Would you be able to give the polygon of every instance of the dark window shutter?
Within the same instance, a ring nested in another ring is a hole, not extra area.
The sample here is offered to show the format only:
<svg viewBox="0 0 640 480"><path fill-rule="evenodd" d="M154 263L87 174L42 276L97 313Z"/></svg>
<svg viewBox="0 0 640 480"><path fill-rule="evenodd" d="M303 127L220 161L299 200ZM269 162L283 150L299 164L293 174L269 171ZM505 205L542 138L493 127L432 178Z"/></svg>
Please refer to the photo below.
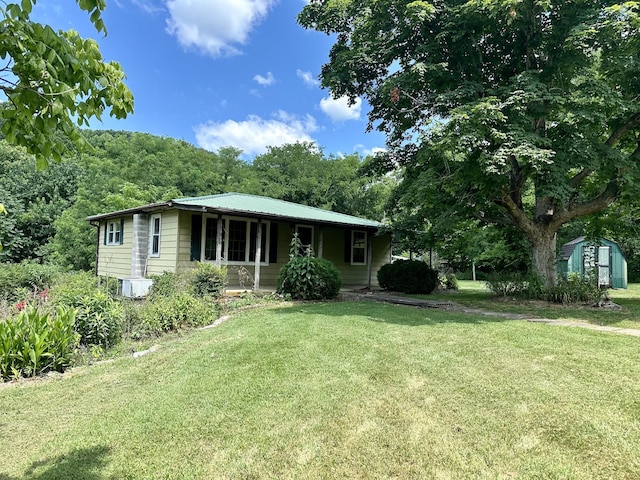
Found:
<svg viewBox="0 0 640 480"><path fill-rule="evenodd" d="M351 230L344 230L344 262L348 264L351 263L351 239L352 235Z"/></svg>
<svg viewBox="0 0 640 480"><path fill-rule="evenodd" d="M277 263L278 238L278 224L273 222L270 225L270 236L269 243L270 247L269 252L269 263Z"/></svg>
<svg viewBox="0 0 640 480"><path fill-rule="evenodd" d="M104 245L107 245L107 237L108 227L108 223L109 222L105 221L104 226Z"/></svg>
<svg viewBox="0 0 640 480"><path fill-rule="evenodd" d="M124 219L121 219L120 226L120 245L122 245L124 241Z"/></svg>
<svg viewBox="0 0 640 480"><path fill-rule="evenodd" d="M202 230L202 216L198 215L192 215L191 220L191 238L190 261L201 261L201 252Z"/></svg>

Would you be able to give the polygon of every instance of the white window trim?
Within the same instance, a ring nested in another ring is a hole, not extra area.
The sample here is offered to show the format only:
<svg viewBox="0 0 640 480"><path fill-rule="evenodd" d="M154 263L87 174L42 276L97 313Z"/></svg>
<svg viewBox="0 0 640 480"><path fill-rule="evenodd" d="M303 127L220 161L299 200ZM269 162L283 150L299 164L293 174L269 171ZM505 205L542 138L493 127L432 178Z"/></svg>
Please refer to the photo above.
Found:
<svg viewBox="0 0 640 480"><path fill-rule="evenodd" d="M121 229L121 220L119 219L116 221L106 222L105 224L107 240L106 245L109 246L116 246L121 245L121 238L122 234ZM117 235L117 241L116 238L116 233ZM113 228L111 231L111 226Z"/></svg>
<svg viewBox="0 0 640 480"><path fill-rule="evenodd" d="M245 217L225 216L222 218L224 238L224 248L222 252L221 264L228 265L255 265L255 258L249 258L251 237L251 223L258 223L258 219L250 219ZM243 221L247 224L246 233L245 261L227 261L229 244L229 220ZM264 253L265 261L259 263L262 266L269 266L270 238L270 230L271 222L262 220L262 235L265 240L265 251ZM209 218L218 219L217 215L203 215L203 225L201 237L201 257L205 262L212 263L216 263L216 260L204 260L205 256L206 236L206 220Z"/></svg>
<svg viewBox="0 0 640 480"><path fill-rule="evenodd" d="M156 258L160 257L161 251L161 243L162 223L161 214L154 214L150 216L149 231L149 258ZM158 238L158 251L153 253L153 241L156 234ZM155 219L159 219L159 228L157 235L154 231Z"/></svg>
<svg viewBox="0 0 640 480"><path fill-rule="evenodd" d="M351 265L367 265L367 259L368 237L368 232L363 230L351 230L351 236L350 255ZM364 247L362 247L364 250L364 262L354 262L354 239L355 233L364 233Z"/></svg>

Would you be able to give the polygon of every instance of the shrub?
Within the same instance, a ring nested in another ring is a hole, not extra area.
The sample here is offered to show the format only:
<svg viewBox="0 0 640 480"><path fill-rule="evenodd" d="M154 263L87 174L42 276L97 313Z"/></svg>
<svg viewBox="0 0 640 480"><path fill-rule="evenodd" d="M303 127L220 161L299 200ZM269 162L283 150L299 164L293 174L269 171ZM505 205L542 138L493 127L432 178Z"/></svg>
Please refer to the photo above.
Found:
<svg viewBox="0 0 640 480"><path fill-rule="evenodd" d="M217 304L209 302L185 292L178 292L171 296L165 297L157 297L147 302L140 312L143 331L142 333L158 335L165 332L175 331L189 327L200 326L210 324L217 318L218 310Z"/></svg>
<svg viewBox="0 0 640 480"><path fill-rule="evenodd" d="M105 349L118 343L121 338L123 319L124 321L124 311L121 304L116 300L102 291L97 291L90 295L86 295L73 305L77 310L75 328L76 332L80 335L80 344L87 346L96 345L105 348Z"/></svg>
<svg viewBox="0 0 640 480"><path fill-rule="evenodd" d="M315 265L315 273L317 277L316 290L319 299L332 299L337 297L342 286L342 282L339 271L337 269L329 260L321 258L312 258L312 261Z"/></svg>
<svg viewBox="0 0 640 480"><path fill-rule="evenodd" d="M65 305L74 306L78 304L83 297L92 295L99 290L98 283L98 278L90 272L75 272L67 273L57 276L49 291L49 296L52 302L56 305Z"/></svg>
<svg viewBox="0 0 640 480"><path fill-rule="evenodd" d="M572 303L587 302L595 303L602 298L605 292L598 287L596 279L594 275L583 276L578 273L572 273L568 277L559 279L556 285L549 287L545 287L542 281L537 276L505 276L499 277L495 276L487 282L487 286L491 293L497 296L541 300L557 303L568 304Z"/></svg>
<svg viewBox="0 0 640 480"><path fill-rule="evenodd" d="M25 261L21 263L4 263L0 264L0 298L10 302L18 301L23 299L30 293L47 289L52 283L57 274L61 272L58 266Z"/></svg>
<svg viewBox="0 0 640 480"><path fill-rule="evenodd" d="M458 280L455 274L450 273L445 275L439 274L438 279L441 289L448 290L459 290Z"/></svg>
<svg viewBox="0 0 640 480"><path fill-rule="evenodd" d="M521 275L499 275L493 274L486 280L486 285L491 294L498 297L505 297L530 298L529 279Z"/></svg>
<svg viewBox="0 0 640 480"><path fill-rule="evenodd" d="M178 279L176 273L166 271L159 275L150 276L153 282L151 287L147 296L147 301L158 297L167 297L173 295L178 289Z"/></svg>
<svg viewBox="0 0 640 480"><path fill-rule="evenodd" d="M80 343L85 346L99 346L105 349L118 343L121 337L124 318L124 311L122 305L109 294L101 290L98 286L99 279L89 272L76 272L60 276L50 290L50 296L54 305L70 307L76 309L75 331L80 335Z"/></svg>
<svg viewBox="0 0 640 480"><path fill-rule="evenodd" d="M551 302L564 304L584 302L594 303L601 299L604 295L605 291L601 290L597 284L595 275L591 275L583 276L577 273L572 273L565 278L561 278L556 285L547 289L543 293L543 299Z"/></svg>
<svg viewBox="0 0 640 480"><path fill-rule="evenodd" d="M289 262L281 268L277 281L277 292L281 294L290 295L293 300L312 300L331 299L337 296L342 285L340 275L337 269L330 261L312 256L311 251L307 250L304 254L300 254L300 242L295 234L291 244Z"/></svg>
<svg viewBox="0 0 640 480"><path fill-rule="evenodd" d="M432 269L425 262L414 260L399 260L389 264L383 265L378 272L377 277L379 285L384 289L394 291L413 294L427 294L432 292L436 287L438 280L438 272Z"/></svg>
<svg viewBox="0 0 640 480"><path fill-rule="evenodd" d="M227 284L227 268L208 263L202 263L198 262L195 268L190 271L190 283L195 295L201 297L218 298L223 294Z"/></svg>
<svg viewBox="0 0 640 480"><path fill-rule="evenodd" d="M74 309L59 307L53 312L49 312L29 306L21 312L0 322L0 375L1 379L17 378L21 376L33 376L50 371L56 371L61 372L71 365L78 338L73 328L74 324Z"/></svg>

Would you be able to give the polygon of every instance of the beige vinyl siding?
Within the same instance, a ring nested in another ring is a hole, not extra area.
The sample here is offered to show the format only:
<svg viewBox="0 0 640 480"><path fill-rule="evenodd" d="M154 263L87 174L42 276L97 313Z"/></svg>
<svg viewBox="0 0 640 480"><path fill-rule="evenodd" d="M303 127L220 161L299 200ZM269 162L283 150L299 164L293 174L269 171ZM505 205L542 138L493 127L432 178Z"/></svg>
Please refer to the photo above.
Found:
<svg viewBox="0 0 640 480"><path fill-rule="evenodd" d="M105 245L104 241L107 224L113 222L120 222L121 218L110 219L106 221L101 222L99 228L99 240L98 263L97 273L99 276L118 277L129 277L131 272L132 232L132 217L126 217L124 221L123 243L120 245Z"/></svg>
<svg viewBox="0 0 640 480"><path fill-rule="evenodd" d="M392 258L392 242L391 233L373 237L372 274L372 286L378 287L377 273L383 265L390 263Z"/></svg>
<svg viewBox="0 0 640 480"><path fill-rule="evenodd" d="M345 235L350 235L351 230L324 227L323 240L324 247L323 257L331 261L340 272L344 286L366 286L368 283L368 264L356 265L345 262ZM389 234L378 236L367 231L367 235L373 235L373 243L371 277L371 286L377 286L377 272L383 264L390 263L391 255L391 238Z"/></svg>
<svg viewBox="0 0 640 480"><path fill-rule="evenodd" d="M195 262L191 262L191 238L192 216L203 216L199 213L194 214L190 212L179 211L178 223L177 264L179 271L194 266Z"/></svg>
<svg viewBox="0 0 640 480"><path fill-rule="evenodd" d="M146 276L159 275L166 271L175 272L176 270L178 254L178 247L179 215L177 210L168 210L161 213L160 255L157 257L149 257L147 263L147 271Z"/></svg>

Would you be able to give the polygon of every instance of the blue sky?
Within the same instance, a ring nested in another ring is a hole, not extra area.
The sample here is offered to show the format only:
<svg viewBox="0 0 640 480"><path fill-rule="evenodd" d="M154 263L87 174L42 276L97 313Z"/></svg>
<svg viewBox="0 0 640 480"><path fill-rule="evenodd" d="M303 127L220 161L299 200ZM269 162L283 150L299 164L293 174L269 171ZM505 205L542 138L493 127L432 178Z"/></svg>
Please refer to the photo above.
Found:
<svg viewBox="0 0 640 480"><path fill-rule="evenodd" d="M321 89L317 78L322 65L327 61L332 38L318 32L305 30L296 23L296 16L305 5L305 0L108 0L104 17L109 36L103 37L94 30L85 13L69 0L48 0L37 3L33 19L63 30L72 29L98 41L105 60L115 60L121 64L127 76L126 82L135 96L135 112L129 119L117 121L107 117L91 126L97 129L129 130L176 138L213 151L228 145L242 149L246 160L266 151L266 147L301 141L313 141L328 154L341 155L356 152L366 155L384 147L384 136L377 132L365 133L368 104L360 100L349 108L345 99L332 100L328 90Z"/></svg>

